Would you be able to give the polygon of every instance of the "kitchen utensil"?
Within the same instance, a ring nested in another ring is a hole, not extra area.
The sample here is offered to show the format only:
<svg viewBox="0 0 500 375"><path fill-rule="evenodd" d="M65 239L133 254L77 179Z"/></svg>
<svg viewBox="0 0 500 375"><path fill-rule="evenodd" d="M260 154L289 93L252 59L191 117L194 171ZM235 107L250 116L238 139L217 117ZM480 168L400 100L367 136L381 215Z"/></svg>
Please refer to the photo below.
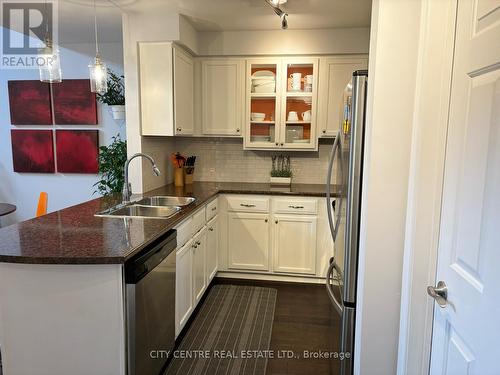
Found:
<svg viewBox="0 0 500 375"><path fill-rule="evenodd" d="M305 78L305 83L311 85L312 85L313 81L313 75L306 75Z"/></svg>
<svg viewBox="0 0 500 375"><path fill-rule="evenodd" d="M307 110L307 111L301 113L303 121L308 122L312 121L311 120L311 110Z"/></svg>
<svg viewBox="0 0 500 375"><path fill-rule="evenodd" d="M251 121L264 121L266 116L266 114L264 113L251 113Z"/></svg>
<svg viewBox="0 0 500 375"><path fill-rule="evenodd" d="M299 120L298 115L296 111L290 111L288 114L287 122L288 121L297 121Z"/></svg>

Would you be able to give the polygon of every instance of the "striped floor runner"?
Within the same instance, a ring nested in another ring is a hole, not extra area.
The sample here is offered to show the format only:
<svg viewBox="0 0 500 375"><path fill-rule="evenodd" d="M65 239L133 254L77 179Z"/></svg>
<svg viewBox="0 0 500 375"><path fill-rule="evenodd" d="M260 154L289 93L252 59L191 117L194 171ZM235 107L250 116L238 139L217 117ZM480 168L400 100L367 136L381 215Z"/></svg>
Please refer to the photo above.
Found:
<svg viewBox="0 0 500 375"><path fill-rule="evenodd" d="M181 374L186 375L216 374L237 375L249 374L262 375L266 373L267 359L269 352L277 290L273 289L247 286L223 285L214 285L210 291L199 312L174 355L165 375Z"/></svg>

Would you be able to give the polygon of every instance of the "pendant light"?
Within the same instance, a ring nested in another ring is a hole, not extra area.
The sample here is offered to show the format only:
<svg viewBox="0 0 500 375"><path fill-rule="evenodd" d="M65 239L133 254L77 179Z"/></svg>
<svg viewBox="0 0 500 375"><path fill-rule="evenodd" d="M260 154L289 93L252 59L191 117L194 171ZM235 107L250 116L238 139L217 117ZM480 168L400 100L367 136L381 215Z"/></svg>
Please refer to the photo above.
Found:
<svg viewBox="0 0 500 375"><path fill-rule="evenodd" d="M60 63L59 49L53 43L48 31L48 22L46 22L46 33L44 42L46 47L39 49L38 55L43 63L39 65L39 74L41 82L54 83L58 83L62 82L62 73ZM45 0L45 18L48 19L47 3Z"/></svg>
<svg viewBox="0 0 500 375"><path fill-rule="evenodd" d="M102 62L99 54L98 39L97 16L96 1L94 0L94 27L95 37L96 55L93 64L88 65L89 69L90 77L91 92L102 94L107 91L107 69L106 65Z"/></svg>

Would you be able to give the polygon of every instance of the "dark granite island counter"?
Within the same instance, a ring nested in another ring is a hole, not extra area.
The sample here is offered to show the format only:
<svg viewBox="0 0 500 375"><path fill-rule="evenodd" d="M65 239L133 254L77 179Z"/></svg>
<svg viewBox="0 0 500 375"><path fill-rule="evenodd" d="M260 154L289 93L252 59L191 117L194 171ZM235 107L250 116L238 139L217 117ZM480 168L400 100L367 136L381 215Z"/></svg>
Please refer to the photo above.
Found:
<svg viewBox="0 0 500 375"><path fill-rule="evenodd" d="M230 183L198 182L187 188L176 188L171 185L148 192L144 196L164 195L193 196L197 200L170 219L126 218L128 219L94 217L95 213L108 208L120 202L121 196L96 199L33 219L0 229L0 262L40 264L121 264L139 252L145 247L184 219L184 218L218 194L253 194L325 197L325 185L314 185L296 184L288 188L277 188L261 183ZM332 193L335 197L337 192L333 189Z"/></svg>
<svg viewBox="0 0 500 375"><path fill-rule="evenodd" d="M126 299L125 295L124 268L125 262L136 255L220 194L284 195L289 196L325 197L325 185L295 185L285 190L272 188L269 184L239 183L195 183L191 188L177 189L171 185L149 192L145 196L164 195L193 196L197 200L170 219L111 218L95 217L95 213L111 207L121 200L120 196L97 199L40 217L0 229L0 336L4 374L9 375L41 374L62 375L81 375L96 374L125 375L127 371Z"/></svg>

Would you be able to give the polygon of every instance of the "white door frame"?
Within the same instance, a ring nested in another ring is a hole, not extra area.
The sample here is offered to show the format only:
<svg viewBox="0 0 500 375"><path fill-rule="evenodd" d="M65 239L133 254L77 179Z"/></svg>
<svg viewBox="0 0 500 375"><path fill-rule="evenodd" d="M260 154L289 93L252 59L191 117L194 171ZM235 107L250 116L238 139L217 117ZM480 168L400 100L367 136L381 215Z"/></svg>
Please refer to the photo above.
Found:
<svg viewBox="0 0 500 375"><path fill-rule="evenodd" d="M426 286L435 284L445 155L453 58L457 0L424 0L420 40L417 85L417 90L413 128L404 253L398 355L398 374L428 374L430 361L434 301L426 296Z"/></svg>

